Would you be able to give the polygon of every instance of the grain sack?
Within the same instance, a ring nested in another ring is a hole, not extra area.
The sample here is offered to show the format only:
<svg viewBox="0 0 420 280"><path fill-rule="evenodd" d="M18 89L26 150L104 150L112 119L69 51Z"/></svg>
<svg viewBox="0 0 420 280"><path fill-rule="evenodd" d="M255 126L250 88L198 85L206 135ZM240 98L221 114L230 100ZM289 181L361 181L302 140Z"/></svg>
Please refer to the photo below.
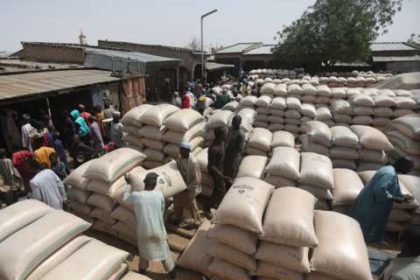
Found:
<svg viewBox="0 0 420 280"><path fill-rule="evenodd" d="M91 165L96 162L97 159L93 159L84 163L77 168L72 171L63 181L63 184L68 187L74 187L78 188L82 190L86 190L86 188L90 180L84 177L86 171L90 166Z"/></svg>
<svg viewBox="0 0 420 280"><path fill-rule="evenodd" d="M350 124L352 122L352 118L351 115L341 114L335 113L333 117L336 124L336 125L343 124Z"/></svg>
<svg viewBox="0 0 420 280"><path fill-rule="evenodd" d="M125 275L125 276L120 279L123 280L152 280L152 279L144 275L138 274L134 272L130 271Z"/></svg>
<svg viewBox="0 0 420 280"><path fill-rule="evenodd" d="M308 280L337 280L337 278L331 277L329 277L323 274L316 272L312 271L311 273L307 274L305 279Z"/></svg>
<svg viewBox="0 0 420 280"><path fill-rule="evenodd" d="M87 201L87 204L101 209L105 211L110 213L116 204L117 203L111 199L113 198L110 198L102 194L96 193L92 193L94 194L90 195Z"/></svg>
<svg viewBox="0 0 420 280"><path fill-rule="evenodd" d="M267 176L263 180L272 185L276 188L287 187L295 187L296 185L296 181L285 178L278 176L267 174Z"/></svg>
<svg viewBox="0 0 420 280"><path fill-rule="evenodd" d="M16 232L0 243L0 277L5 280L14 279L23 279L37 266L55 251L67 242L89 228L90 224L71 214L61 211L52 211L27 226Z"/></svg>
<svg viewBox="0 0 420 280"><path fill-rule="evenodd" d="M143 150L143 152L148 160L159 161L164 161L165 155L165 154L158 150L156 150L149 148L147 148Z"/></svg>
<svg viewBox="0 0 420 280"><path fill-rule="evenodd" d="M201 171L204 172L207 170L208 160L208 148L205 148L197 154L196 154L195 158L198 164Z"/></svg>
<svg viewBox="0 0 420 280"><path fill-rule="evenodd" d="M309 84L303 84L301 88L302 88L302 94L305 95L315 95L316 93L316 88L312 85L308 83Z"/></svg>
<svg viewBox="0 0 420 280"><path fill-rule="evenodd" d="M336 168L344 168L348 169L355 170L357 166L356 167L356 162L353 160L337 159L333 159L333 167Z"/></svg>
<svg viewBox="0 0 420 280"><path fill-rule="evenodd" d="M362 94L358 94L360 95L355 95L351 97L351 103L357 106L370 107L374 107L375 105L375 103L373 99L368 95Z"/></svg>
<svg viewBox="0 0 420 280"><path fill-rule="evenodd" d="M122 263L118 269L114 271L110 277L106 280L119 280L123 277L122 276L126 274L128 270L128 265L124 263Z"/></svg>
<svg viewBox="0 0 420 280"><path fill-rule="evenodd" d="M96 160L88 166L84 174L85 178L100 180L108 182L112 182L123 175L135 166L140 164L145 158L145 155L138 151L128 148L120 148L108 153Z"/></svg>
<svg viewBox="0 0 420 280"><path fill-rule="evenodd" d="M110 217L110 213L98 208L95 208L91 211L90 216L92 217L100 220L110 225L113 225L116 221Z"/></svg>
<svg viewBox="0 0 420 280"><path fill-rule="evenodd" d="M308 193L297 188L291 187L283 187L275 190L268 205L264 220L263 233L260 239L274 243L298 247L316 247L318 242L315 233L313 223L313 211L316 200L315 197Z"/></svg>
<svg viewBox="0 0 420 280"><path fill-rule="evenodd" d="M301 151L306 152L311 152L326 155L328 156L329 154L329 148L323 145L316 143L312 142L309 136L305 134L304 134L300 136L301 143L302 143L301 147Z"/></svg>
<svg viewBox="0 0 420 280"><path fill-rule="evenodd" d="M318 187L314 186L306 185L299 185L298 187L303 190L310 193L311 194L315 197L320 200L332 200L333 198L331 191L328 189Z"/></svg>
<svg viewBox="0 0 420 280"><path fill-rule="evenodd" d="M236 179L231 187L223 199L213 218L213 223L218 224L224 224L236 226L241 228L258 234L262 232L262 218L264 211L274 187L271 185L259 179L246 177Z"/></svg>
<svg viewBox="0 0 420 280"><path fill-rule="evenodd" d="M213 240L230 246L246 254L251 255L255 253L257 249L258 236L254 233L238 228L234 226L216 224L213 228L208 231L209 238Z"/></svg>
<svg viewBox="0 0 420 280"><path fill-rule="evenodd" d="M223 106L222 110L227 110L233 112L235 112L239 107L239 102L235 101L232 101Z"/></svg>
<svg viewBox="0 0 420 280"><path fill-rule="evenodd" d="M272 98L266 95L263 95L259 97L255 103L255 104L257 107L266 108L264 109L268 108L272 100Z"/></svg>
<svg viewBox="0 0 420 280"><path fill-rule="evenodd" d="M352 113L357 116L369 115L373 115L373 109L372 107L368 107L356 106L358 107L354 107Z"/></svg>
<svg viewBox="0 0 420 280"><path fill-rule="evenodd" d="M419 141L414 140L404 135L398 131L392 131L387 133L388 138L394 146L396 146L402 150L407 154L420 156L420 145Z"/></svg>
<svg viewBox="0 0 420 280"><path fill-rule="evenodd" d="M142 123L148 125L159 127L161 127L166 119L167 118L174 113L180 110L179 108L173 105L169 104L160 104L154 106L148 110L141 116L140 121Z"/></svg>
<svg viewBox="0 0 420 280"><path fill-rule="evenodd" d="M265 114L258 113L256 116L254 124L255 127L256 125L256 123L261 123L268 122L268 116L269 115Z"/></svg>
<svg viewBox="0 0 420 280"><path fill-rule="evenodd" d="M329 189L333 189L333 176L332 163L330 159L326 156L314 153L308 152L302 152L301 155L301 166L300 171L299 182L303 184Z"/></svg>
<svg viewBox="0 0 420 280"><path fill-rule="evenodd" d="M114 209L110 215L110 218L120 221L126 224L135 226L137 224L136 219L135 213L131 210L127 208L120 205Z"/></svg>
<svg viewBox="0 0 420 280"><path fill-rule="evenodd" d="M283 131L277 131L273 133L272 141L271 144L272 148L278 147L280 146L294 148L295 142L293 134L289 133L291 132Z"/></svg>
<svg viewBox="0 0 420 280"><path fill-rule="evenodd" d="M209 221L206 221L198 228L196 233L187 246L184 250L182 254L177 261L177 265L184 268L202 273L208 277L212 276L208 270L211 263L211 258L206 254L213 246L216 243L207 237L208 232L212 230L212 226Z"/></svg>
<svg viewBox="0 0 420 280"><path fill-rule="evenodd" d="M242 268L225 261L222 260L218 258L213 258L213 259L208 269L211 274L229 279L242 280L251 280L251 276L249 274L246 270Z"/></svg>
<svg viewBox="0 0 420 280"><path fill-rule="evenodd" d="M420 183L420 178L419 176L409 175L404 175L400 174L402 175L398 175L399 180L413 196L416 201L419 202L420 202L420 187L419 189ZM420 209L417 209L417 213L418 211Z"/></svg>
<svg viewBox="0 0 420 280"><path fill-rule="evenodd" d="M266 162L267 164L268 159L266 156L254 155L250 155L244 157L241 162L238 169L238 173L236 177L238 178L242 177L246 177L261 178L265 168Z"/></svg>
<svg viewBox="0 0 420 280"><path fill-rule="evenodd" d="M259 262L258 267L256 273L257 276L268 277L271 279L277 279L282 280L280 279L295 280L303 280L305 276L301 273L296 272L286 268L281 267L264 262Z"/></svg>
<svg viewBox="0 0 420 280"><path fill-rule="evenodd" d="M359 139L359 143L365 148L370 149L381 150L388 151L393 149L393 148L392 144L391 144L383 133L377 129L367 126L355 125L353 125L349 128L351 128L353 132L357 135Z"/></svg>
<svg viewBox="0 0 420 280"><path fill-rule="evenodd" d="M300 119L301 117L300 111L293 109L286 109L284 113L285 118L296 119Z"/></svg>
<svg viewBox="0 0 420 280"><path fill-rule="evenodd" d="M388 118L374 117L372 121L372 126L380 130L382 130L392 121Z"/></svg>
<svg viewBox="0 0 420 280"><path fill-rule="evenodd" d="M333 206L348 205L352 205L353 203L364 186L363 182L355 171L348 169L335 168L333 171L334 173Z"/></svg>
<svg viewBox="0 0 420 280"><path fill-rule="evenodd" d="M280 116L284 116L284 112L283 109L279 109L271 108L270 107L269 112L271 115Z"/></svg>
<svg viewBox="0 0 420 280"><path fill-rule="evenodd" d="M360 95L361 93L359 89L355 88L349 88L351 89L347 89L346 95L348 98L352 98L354 96Z"/></svg>
<svg viewBox="0 0 420 280"><path fill-rule="evenodd" d="M129 256L129 253L108 245L97 240L92 239L62 262L55 267L45 275L44 274L43 279L48 279L52 280L59 279L67 280L74 279L82 279L87 276L92 277L91 279L106 279L113 274Z"/></svg>
<svg viewBox="0 0 420 280"><path fill-rule="evenodd" d="M284 118L280 117L282 116L274 115L268 115L268 121L273 124L275 123L282 124L284 123Z"/></svg>
<svg viewBox="0 0 420 280"><path fill-rule="evenodd" d="M344 147L339 147L335 146L331 148L330 149L330 154L332 158L337 159L335 158L339 159L354 160L359 159L359 155L358 151L354 148Z"/></svg>
<svg viewBox="0 0 420 280"><path fill-rule="evenodd" d="M302 125L302 131L303 131L310 137L310 141L321 144L327 147L331 146L331 137L332 137L330 129L327 125L319 121L309 121Z"/></svg>
<svg viewBox="0 0 420 280"><path fill-rule="evenodd" d="M332 119L332 115L331 112L328 107L320 107L316 109L316 115L315 120L324 121L330 120Z"/></svg>
<svg viewBox="0 0 420 280"><path fill-rule="evenodd" d="M4 239L18 231L29 224L52 212L54 209L43 203L37 200L31 199L29 200L24 200L13 204L5 208L0 211L0 242Z"/></svg>
<svg viewBox="0 0 420 280"><path fill-rule="evenodd" d="M83 203L78 202L74 200L70 200L68 205L70 210L74 213L75 213L79 216L81 215L88 216L92 210L93 208L93 207Z"/></svg>
<svg viewBox="0 0 420 280"><path fill-rule="evenodd" d="M316 115L316 111L315 106L309 103L303 103L301 107L301 112L303 116L306 116L313 119Z"/></svg>
<svg viewBox="0 0 420 280"><path fill-rule="evenodd" d="M394 118L398 118L406 115L410 115L416 113L413 110L409 109L395 109L393 112L393 116Z"/></svg>
<svg viewBox="0 0 420 280"><path fill-rule="evenodd" d="M136 246L138 245L137 241L136 228L136 224L132 225L126 224L120 221L119 221L112 225L113 232L114 230L119 237L121 235L127 238L130 242L127 242Z"/></svg>
<svg viewBox="0 0 420 280"><path fill-rule="evenodd" d="M361 280L371 280L372 278L370 270L367 250L360 227L357 221L345 215L328 211L315 211L315 227L319 243L318 247L314 249L311 261L312 268L318 272L336 278L350 280L356 279Z"/></svg>
<svg viewBox="0 0 420 280"><path fill-rule="evenodd" d="M88 185L87 190L97 193L101 194L110 198L115 199L122 195L122 193L126 190L127 186L124 176L122 176L114 182L110 183L102 181L95 180L91 180Z"/></svg>
<svg viewBox="0 0 420 280"><path fill-rule="evenodd" d="M43 279L43 276L49 272L58 265L60 264L76 251L92 240L93 239L84 235L77 237L70 241L50 256L32 271L26 280L38 280Z"/></svg>
<svg viewBox="0 0 420 280"><path fill-rule="evenodd" d="M341 100L336 100L332 102L331 106L333 111L334 112L342 114L351 114L352 112L352 108L349 102L345 100L343 100L339 99Z"/></svg>
<svg viewBox="0 0 420 280"><path fill-rule="evenodd" d="M420 114L410 114L412 115L408 115L392 120L391 125L392 127L408 137L415 140L420 140Z"/></svg>
<svg viewBox="0 0 420 280"><path fill-rule="evenodd" d="M379 117L389 117L387 118L393 117L393 110L391 108L387 107L375 107L373 110L373 115Z"/></svg>
<svg viewBox="0 0 420 280"><path fill-rule="evenodd" d="M392 97L384 95L377 95L372 97L377 107L392 107L396 106L396 103Z"/></svg>
<svg viewBox="0 0 420 280"><path fill-rule="evenodd" d="M266 168L266 171L270 174L279 176L295 180L299 178L300 156L298 151L293 148L285 147L278 147L273 150L273 154L271 159Z"/></svg>
<svg viewBox="0 0 420 280"><path fill-rule="evenodd" d="M275 132L281 130L283 130L284 126L283 124L279 123L271 123L268 127L267 129L271 131L271 132Z"/></svg>
<svg viewBox="0 0 420 280"><path fill-rule="evenodd" d="M320 96L316 98L314 103L319 104L329 104L330 102L330 98L325 96Z"/></svg>
<svg viewBox="0 0 420 280"><path fill-rule="evenodd" d="M230 111L220 110L215 113L211 115L208 121L208 124L210 128L223 127L225 127L229 125L234 114Z"/></svg>
<svg viewBox="0 0 420 280"><path fill-rule="evenodd" d="M300 99L302 102L313 103L315 102L317 97L314 95L302 95Z"/></svg>
<svg viewBox="0 0 420 280"><path fill-rule="evenodd" d="M241 128L244 132L248 132L252 130L252 125L255 119L256 113L257 112L253 109L249 108L243 108L237 114L237 115L241 116L242 120L241 124Z"/></svg>
<svg viewBox="0 0 420 280"><path fill-rule="evenodd" d="M361 125L366 126L370 125L373 121L373 118L371 116L365 115L360 115L352 118L352 124L357 125Z"/></svg>
<svg viewBox="0 0 420 280"><path fill-rule="evenodd" d="M161 141L158 141L154 139L145 138L141 138L140 142L146 147L157 150L161 151L162 150L163 150L165 143Z"/></svg>
<svg viewBox="0 0 420 280"><path fill-rule="evenodd" d="M386 231L389 232L402 232L406 227L406 223L402 223L389 221L388 222L386 226Z"/></svg>
<svg viewBox="0 0 420 280"><path fill-rule="evenodd" d="M386 153L383 151L379 150L365 149L361 149L360 152L360 160L370 162L382 164L386 163L387 159Z"/></svg>
<svg viewBox="0 0 420 280"><path fill-rule="evenodd" d="M241 105L239 106L248 107L254 107L256 102L259 99L255 96L251 95L249 96L247 96L241 99L239 103Z"/></svg>
<svg viewBox="0 0 420 280"><path fill-rule="evenodd" d="M134 108L129 111L122 117L121 122L125 126L131 125L134 126L141 127L140 119L146 111L153 107L153 105L145 104L144 104Z"/></svg>
<svg viewBox="0 0 420 280"><path fill-rule="evenodd" d="M287 85L285 84L279 84L275 86L273 94L276 96L287 96Z"/></svg>
<svg viewBox="0 0 420 280"><path fill-rule="evenodd" d="M255 128L253 131L252 135L247 144L248 146L267 152L271 149L272 134L269 130L262 128Z"/></svg>
<svg viewBox="0 0 420 280"><path fill-rule="evenodd" d="M344 99L346 97L346 93L345 88L332 88L331 91L330 96L333 98Z"/></svg>
<svg viewBox="0 0 420 280"><path fill-rule="evenodd" d="M285 121L285 124L290 124L296 126L300 126L302 121L302 119L295 118L297 119L291 118L287 118L283 121Z"/></svg>
<svg viewBox="0 0 420 280"><path fill-rule="evenodd" d="M271 109L275 109L282 110L286 109L286 99L283 97L277 97L273 99L270 106Z"/></svg>
<svg viewBox="0 0 420 280"><path fill-rule="evenodd" d="M226 245L222 243L214 243L206 253L211 257L220 259L252 272L256 270L257 265L255 261L252 256L246 254L230 246Z"/></svg>
<svg viewBox="0 0 420 280"><path fill-rule="evenodd" d="M281 245L263 241L259 245L255 258L264 262L272 264L277 266L284 267L297 272L306 273L310 273L310 267L308 257L309 249L306 247L293 247L285 245Z"/></svg>
<svg viewBox="0 0 420 280"><path fill-rule="evenodd" d="M383 164L376 163L372 162L360 162L358 165L357 169L358 173L359 171L374 170L374 171L379 169L384 166L383 165Z"/></svg>
<svg viewBox="0 0 420 280"><path fill-rule="evenodd" d="M193 109L183 109L176 112L167 118L164 123L165 127L170 130L178 132L185 132L190 128L197 124L198 123L203 121L204 119L203 117L200 113Z"/></svg>
<svg viewBox="0 0 420 280"><path fill-rule="evenodd" d="M412 214L406 210L400 209L392 209L392 210L389 217L389 221L396 222L407 222L412 219Z"/></svg>
<svg viewBox="0 0 420 280"><path fill-rule="evenodd" d="M165 127L159 127L147 125L145 126L144 126L138 130L138 134L142 137L149 139L152 139L157 141L161 141L164 134L166 130Z"/></svg>
<svg viewBox="0 0 420 280"><path fill-rule="evenodd" d="M75 187L74 187L70 189L69 189L67 193L68 199L77 201L78 202L82 203L86 203L87 200L89 195L90 195L90 192L84 191L79 189Z"/></svg>
<svg viewBox="0 0 420 280"><path fill-rule="evenodd" d="M325 85L320 85L316 87L316 94L320 96L330 96L331 92L329 87Z"/></svg>
<svg viewBox="0 0 420 280"><path fill-rule="evenodd" d="M303 92L302 88L297 84L289 84L287 88L287 94L290 95L301 95Z"/></svg>
<svg viewBox="0 0 420 280"><path fill-rule="evenodd" d="M393 98L396 104L396 107L400 109L415 109L417 105L414 99L409 97L399 96Z"/></svg>
<svg viewBox="0 0 420 280"><path fill-rule="evenodd" d="M289 109L297 110L300 111L302 106L300 100L298 98L292 97L287 97L286 100L286 107Z"/></svg>
<svg viewBox="0 0 420 280"><path fill-rule="evenodd" d="M413 93L410 91L403 89L398 89L394 91L396 95L397 96L412 97L413 97Z"/></svg>

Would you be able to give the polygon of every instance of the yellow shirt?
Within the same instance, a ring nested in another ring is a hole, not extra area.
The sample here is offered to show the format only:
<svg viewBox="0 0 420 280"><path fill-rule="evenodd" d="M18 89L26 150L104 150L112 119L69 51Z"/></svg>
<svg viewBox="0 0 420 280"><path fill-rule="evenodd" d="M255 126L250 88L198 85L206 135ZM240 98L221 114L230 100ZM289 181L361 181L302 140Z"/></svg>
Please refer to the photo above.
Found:
<svg viewBox="0 0 420 280"><path fill-rule="evenodd" d="M56 152L54 148L44 146L39 148L33 152L34 158L42 165L49 168L51 167L51 164L49 158L50 154L54 153Z"/></svg>

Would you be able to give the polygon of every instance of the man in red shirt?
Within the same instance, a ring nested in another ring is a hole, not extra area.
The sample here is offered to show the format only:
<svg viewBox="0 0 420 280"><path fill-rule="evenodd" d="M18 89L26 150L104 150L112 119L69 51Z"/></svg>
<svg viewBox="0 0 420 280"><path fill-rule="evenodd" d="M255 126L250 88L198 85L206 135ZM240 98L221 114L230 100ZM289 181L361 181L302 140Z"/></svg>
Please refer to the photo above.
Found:
<svg viewBox="0 0 420 280"><path fill-rule="evenodd" d="M79 104L78 106L80 114L80 115L85 121L87 123L89 118L91 115L90 113L86 111L85 106L83 104Z"/></svg>
<svg viewBox="0 0 420 280"><path fill-rule="evenodd" d="M191 107L191 102L190 98L187 93L188 92L188 88L185 88L184 92L183 92L181 108L183 109L187 109Z"/></svg>

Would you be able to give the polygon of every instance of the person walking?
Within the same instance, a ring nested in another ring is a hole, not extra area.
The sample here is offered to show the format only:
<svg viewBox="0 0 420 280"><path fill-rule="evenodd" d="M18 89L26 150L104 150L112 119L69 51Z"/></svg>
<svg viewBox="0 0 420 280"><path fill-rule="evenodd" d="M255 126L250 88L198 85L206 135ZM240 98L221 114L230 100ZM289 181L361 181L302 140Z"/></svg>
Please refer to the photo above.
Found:
<svg viewBox="0 0 420 280"><path fill-rule="evenodd" d="M161 261L165 270L169 275L169 279L175 279L174 270L174 262L171 256L171 252L167 240L167 234L164 222L165 200L162 192L155 189L157 182L158 174L151 172L145 176L144 183L144 191L128 193L129 188L128 185L126 190L123 195L123 201L128 204L133 206L137 223L136 231L140 261L139 262L139 272L144 274L148 267L150 261ZM130 177L126 176L127 183L130 184Z"/></svg>
<svg viewBox="0 0 420 280"><path fill-rule="evenodd" d="M111 126L110 132L111 138L112 143L118 148L124 147L126 145L125 144L122 138L123 138L123 125L120 121L121 113L117 111L116 110L113 114L113 120Z"/></svg>

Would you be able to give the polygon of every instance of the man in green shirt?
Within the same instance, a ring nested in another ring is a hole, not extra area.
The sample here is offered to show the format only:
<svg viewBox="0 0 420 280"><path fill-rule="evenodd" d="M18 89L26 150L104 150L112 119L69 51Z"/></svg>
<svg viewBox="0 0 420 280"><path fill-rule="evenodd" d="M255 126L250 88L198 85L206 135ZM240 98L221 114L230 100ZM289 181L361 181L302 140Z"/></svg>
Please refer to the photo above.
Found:
<svg viewBox="0 0 420 280"><path fill-rule="evenodd" d="M230 182L234 179L237 174L240 162L241 162L244 149L245 145L245 134L241 131L240 127L242 119L241 116L236 115L232 120L232 126L229 132L227 137L225 154L224 163L224 175L229 178L232 178L226 184L226 190L228 190L233 182Z"/></svg>

